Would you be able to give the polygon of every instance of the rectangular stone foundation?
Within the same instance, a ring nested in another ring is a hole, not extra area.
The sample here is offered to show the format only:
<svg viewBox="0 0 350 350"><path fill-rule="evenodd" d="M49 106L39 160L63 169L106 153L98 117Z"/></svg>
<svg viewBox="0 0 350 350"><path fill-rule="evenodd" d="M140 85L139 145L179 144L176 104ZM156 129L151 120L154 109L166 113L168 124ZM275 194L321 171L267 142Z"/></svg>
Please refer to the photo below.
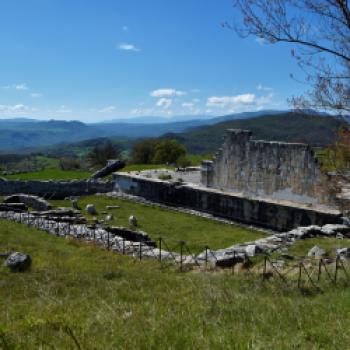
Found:
<svg viewBox="0 0 350 350"><path fill-rule="evenodd" d="M123 173L114 173L115 190L128 194L142 197L149 200L171 206L187 208L208 213L220 217L251 225L279 231L286 231L299 226L316 225L322 225L330 223L341 223L341 214L337 210L306 207L301 205L299 206L292 203L288 204L281 203L265 200L246 198L237 194L226 193L218 190L204 188L187 185L178 185L169 182L153 179L148 179Z"/></svg>

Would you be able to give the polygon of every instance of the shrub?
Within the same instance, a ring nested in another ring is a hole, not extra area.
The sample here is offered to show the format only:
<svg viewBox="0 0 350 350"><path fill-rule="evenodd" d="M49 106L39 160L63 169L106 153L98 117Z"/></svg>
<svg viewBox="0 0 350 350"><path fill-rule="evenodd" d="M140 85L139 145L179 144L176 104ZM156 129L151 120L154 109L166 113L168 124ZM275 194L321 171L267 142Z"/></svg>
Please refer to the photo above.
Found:
<svg viewBox="0 0 350 350"><path fill-rule="evenodd" d="M172 179L172 176L169 174L160 174L158 177L158 179L163 180L168 180Z"/></svg>

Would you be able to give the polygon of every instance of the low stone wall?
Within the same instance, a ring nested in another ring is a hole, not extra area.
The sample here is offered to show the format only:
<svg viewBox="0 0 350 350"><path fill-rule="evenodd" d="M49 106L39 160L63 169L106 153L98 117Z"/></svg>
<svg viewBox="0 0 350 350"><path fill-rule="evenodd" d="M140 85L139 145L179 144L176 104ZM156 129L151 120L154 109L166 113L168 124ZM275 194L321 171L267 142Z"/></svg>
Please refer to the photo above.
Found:
<svg viewBox="0 0 350 350"><path fill-rule="evenodd" d="M62 199L66 197L88 195L98 193L106 193L112 191L114 186L114 183L110 181L106 182L102 181L75 180L69 181L54 181L50 180L48 181L32 180L28 181L20 180L10 180L0 179L0 195L9 195L18 193L22 193L40 196L45 198Z"/></svg>
<svg viewBox="0 0 350 350"><path fill-rule="evenodd" d="M248 224L280 231L286 231L300 226L317 225L323 225L333 223L341 223L341 216L339 211L328 209L315 208L303 206L299 206L292 203L286 204L265 200L248 198L234 194L226 193L213 189L209 189L187 185L180 185L164 181L153 179L148 179L123 173L114 174L115 190L132 195L139 196L157 202L173 206L188 208L209 213L213 215Z"/></svg>

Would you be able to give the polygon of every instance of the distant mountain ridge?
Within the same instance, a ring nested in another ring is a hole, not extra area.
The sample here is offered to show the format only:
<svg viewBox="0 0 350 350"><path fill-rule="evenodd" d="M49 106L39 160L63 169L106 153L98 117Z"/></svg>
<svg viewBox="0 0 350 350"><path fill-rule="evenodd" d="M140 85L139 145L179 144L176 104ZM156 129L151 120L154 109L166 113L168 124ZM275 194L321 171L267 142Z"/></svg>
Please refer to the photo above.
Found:
<svg viewBox="0 0 350 350"><path fill-rule="evenodd" d="M223 135L227 129L244 129L252 131L254 139L274 141L295 142L307 143L315 147L323 147L329 144L335 140L336 131L343 125L349 125L346 121L337 117L321 115L309 115L304 113L292 112L286 112L278 114L268 115L246 119L230 120L207 126L203 126L184 132L175 134L173 133L164 135L164 137L174 138L184 145L190 153L214 153L221 145Z"/></svg>
<svg viewBox="0 0 350 350"><path fill-rule="evenodd" d="M155 123L137 123L115 122L94 123L88 124L78 121L68 121L54 120L42 121L28 118L6 119L0 119L0 148L2 152L6 152L47 146L65 143L74 143L86 140L100 138L119 138L125 140L125 138L134 139L151 137L156 138L165 134L172 135L177 138L184 138L190 149L200 149L201 146L197 147L190 141L192 133L201 135L202 139L206 129L213 136L208 136L209 145L213 145L212 139L219 137L224 132L224 128L232 127L241 125L249 127L249 120L257 120L267 116L284 116L288 118L293 112L269 111L260 111L258 112L247 112L221 116L213 118L178 121ZM280 133L274 130L273 135L284 134L282 129ZM260 123L255 121L251 127L254 129L256 123L260 124L264 121ZM273 122L268 127L275 128ZM327 118L317 114L318 118ZM318 124L322 122L322 119L318 119ZM206 149L204 144L202 149ZM283 128L282 123L279 127ZM327 140L330 138L328 134Z"/></svg>

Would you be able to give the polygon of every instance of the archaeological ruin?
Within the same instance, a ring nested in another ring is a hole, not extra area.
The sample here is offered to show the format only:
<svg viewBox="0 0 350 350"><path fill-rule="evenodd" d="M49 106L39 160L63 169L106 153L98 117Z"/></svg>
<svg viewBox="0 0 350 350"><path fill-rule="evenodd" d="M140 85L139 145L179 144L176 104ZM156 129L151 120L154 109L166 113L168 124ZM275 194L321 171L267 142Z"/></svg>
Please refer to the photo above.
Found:
<svg viewBox="0 0 350 350"><path fill-rule="evenodd" d="M330 179L321 172L320 166L310 146L306 144L298 143L272 142L252 139L252 132L245 130L230 129L226 132L222 146L215 155L212 161L204 161L201 170L201 182L204 186L225 191L240 193L248 197L252 196L271 199L288 201L305 204L312 204L333 205L334 201L329 184Z"/></svg>

